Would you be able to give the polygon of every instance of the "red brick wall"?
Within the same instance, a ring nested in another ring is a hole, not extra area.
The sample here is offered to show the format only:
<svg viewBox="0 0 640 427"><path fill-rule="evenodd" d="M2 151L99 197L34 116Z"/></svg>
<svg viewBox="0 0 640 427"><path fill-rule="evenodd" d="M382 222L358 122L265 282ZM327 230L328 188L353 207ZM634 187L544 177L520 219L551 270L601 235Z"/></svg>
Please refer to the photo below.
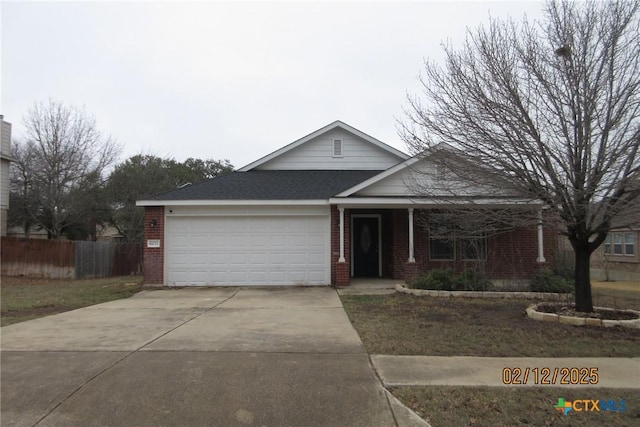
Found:
<svg viewBox="0 0 640 427"><path fill-rule="evenodd" d="M391 215L392 219L392 233L391 231L393 249L392 268L392 274L391 278L399 279L403 279L405 276L404 272L406 264L408 260L408 209L403 209L401 210L393 210ZM415 250L416 236L414 232L414 254Z"/></svg>
<svg viewBox="0 0 640 427"><path fill-rule="evenodd" d="M551 230L544 229L544 253L547 263L541 264L536 261L538 255L537 244L537 229L533 227L528 229L522 228L488 238L487 246L488 254L483 267L487 276L492 279L523 279L530 278L537 269L553 262L553 253L556 243L556 234ZM459 254L459 248L456 244L456 261L435 261L429 260L429 241L425 223L419 220L420 211L416 210L414 214L414 253L418 271L426 271L437 268L450 268L458 271L479 266L478 261L461 260ZM402 279L409 278L404 274L414 274L413 266L408 265L408 211L403 209L393 211L392 215L393 221L392 237L393 241L393 278Z"/></svg>
<svg viewBox="0 0 640 427"><path fill-rule="evenodd" d="M164 206L154 206L152 207L145 207L144 224L144 265L143 269L144 279L144 283L151 284L164 284L163 276L164 268L165 225ZM160 248L148 248L146 242L151 239L160 240ZM152 220L156 221L155 227L151 227Z"/></svg>

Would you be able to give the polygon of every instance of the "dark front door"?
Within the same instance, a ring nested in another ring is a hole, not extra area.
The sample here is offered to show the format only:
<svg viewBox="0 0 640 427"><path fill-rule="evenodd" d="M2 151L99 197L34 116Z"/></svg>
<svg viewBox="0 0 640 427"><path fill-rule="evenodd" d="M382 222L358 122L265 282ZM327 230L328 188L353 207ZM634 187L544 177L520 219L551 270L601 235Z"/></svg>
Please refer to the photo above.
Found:
<svg viewBox="0 0 640 427"><path fill-rule="evenodd" d="M353 240L353 251L354 273L354 277L379 277L379 217L353 217L353 224L354 231Z"/></svg>

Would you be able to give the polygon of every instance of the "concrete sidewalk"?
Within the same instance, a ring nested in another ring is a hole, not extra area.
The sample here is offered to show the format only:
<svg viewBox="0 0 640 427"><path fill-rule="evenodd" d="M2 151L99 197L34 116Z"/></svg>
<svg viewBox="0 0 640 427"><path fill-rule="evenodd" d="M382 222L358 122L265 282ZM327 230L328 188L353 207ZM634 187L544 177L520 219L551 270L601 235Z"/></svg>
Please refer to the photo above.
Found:
<svg viewBox="0 0 640 427"><path fill-rule="evenodd" d="M371 355L370 358L385 387L441 385L452 386L502 386L521 387L525 385L536 387L571 387L640 388L640 358L513 358L446 356L405 356ZM597 368L597 378L592 376L585 371L580 372L581 368ZM582 379L590 384L560 384L563 378L569 382L578 382ZM562 368L577 368L578 372L565 372ZM545 377L542 368L549 368L549 374ZM505 381L511 383L516 378L516 384L505 384ZM512 369L519 368L520 374ZM505 368L509 368L507 372L503 372Z"/></svg>
<svg viewBox="0 0 640 427"><path fill-rule="evenodd" d="M417 426L426 424L388 394L375 374L360 339L350 323L335 290L323 288L226 289L196 289L143 291L133 297L7 326L1 328L1 406L2 426L82 426L86 425L117 426L207 425L216 426Z"/></svg>

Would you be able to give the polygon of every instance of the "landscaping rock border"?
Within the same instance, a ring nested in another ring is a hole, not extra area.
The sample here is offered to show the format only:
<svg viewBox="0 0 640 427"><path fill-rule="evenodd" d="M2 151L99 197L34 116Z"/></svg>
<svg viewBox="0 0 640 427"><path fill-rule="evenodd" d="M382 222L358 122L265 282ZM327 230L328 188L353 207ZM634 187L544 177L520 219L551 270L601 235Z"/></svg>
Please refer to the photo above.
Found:
<svg viewBox="0 0 640 427"><path fill-rule="evenodd" d="M548 313L537 311L538 304L533 304L526 309L527 316L532 319L542 321L560 323L579 326L613 327L618 326L635 329L640 329L640 312L635 310L628 309L622 310L616 310L604 307L594 307L594 309L608 311L622 311L634 313L639 316L639 319L625 320L611 320L595 318L566 316L553 313Z"/></svg>
<svg viewBox="0 0 640 427"><path fill-rule="evenodd" d="M572 299L572 294L562 293L517 292L497 291L447 291L433 290L413 289L401 284L395 284L396 291L407 294L418 296L445 297L486 298L513 299L530 299L553 300L558 301L563 300Z"/></svg>

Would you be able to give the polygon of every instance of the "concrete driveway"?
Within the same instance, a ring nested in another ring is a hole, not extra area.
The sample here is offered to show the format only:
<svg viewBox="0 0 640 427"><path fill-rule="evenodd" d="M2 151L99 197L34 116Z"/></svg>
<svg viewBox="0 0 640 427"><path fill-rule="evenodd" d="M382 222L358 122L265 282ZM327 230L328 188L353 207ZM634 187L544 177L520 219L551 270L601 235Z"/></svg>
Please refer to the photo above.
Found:
<svg viewBox="0 0 640 427"><path fill-rule="evenodd" d="M2 426L105 425L258 426L395 426L396 422L390 403L372 368L359 338L346 316L335 290L324 288L227 289L196 289L144 291L129 299L110 302L1 328L1 406Z"/></svg>

